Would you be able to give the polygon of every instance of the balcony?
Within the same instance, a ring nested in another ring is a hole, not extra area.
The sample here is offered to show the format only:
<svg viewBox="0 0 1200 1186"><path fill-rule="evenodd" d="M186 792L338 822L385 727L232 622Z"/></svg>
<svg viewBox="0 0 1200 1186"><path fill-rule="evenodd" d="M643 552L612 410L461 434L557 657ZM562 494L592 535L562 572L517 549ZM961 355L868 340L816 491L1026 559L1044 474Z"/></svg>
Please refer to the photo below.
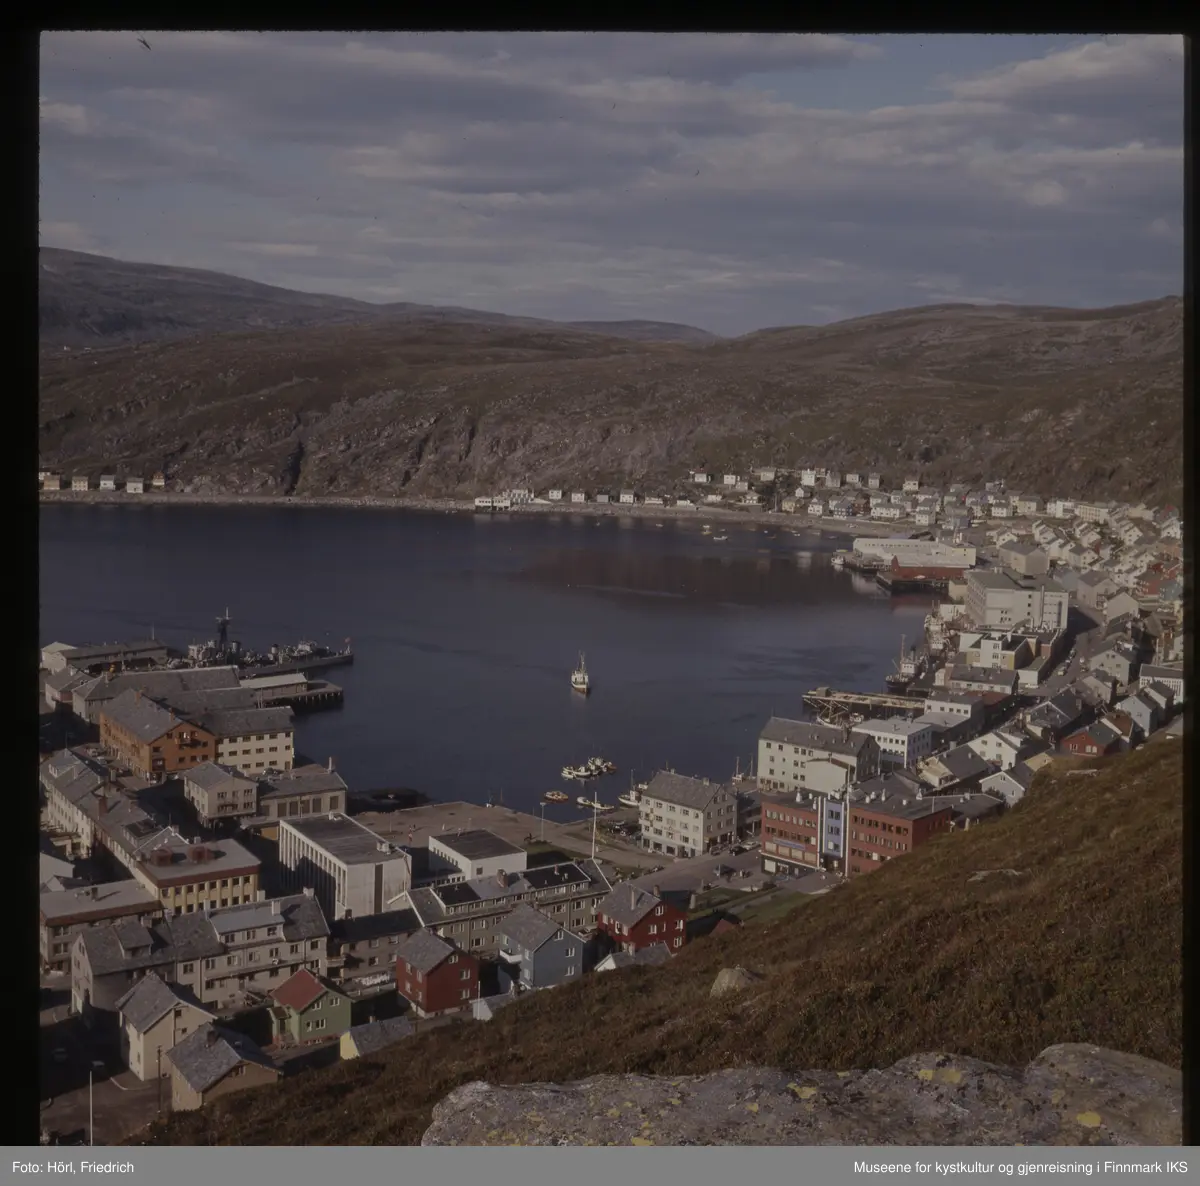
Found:
<svg viewBox="0 0 1200 1186"><path fill-rule="evenodd" d="M510 952L504 949L498 949L497 954L498 958L512 965L518 965L523 961L519 953Z"/></svg>

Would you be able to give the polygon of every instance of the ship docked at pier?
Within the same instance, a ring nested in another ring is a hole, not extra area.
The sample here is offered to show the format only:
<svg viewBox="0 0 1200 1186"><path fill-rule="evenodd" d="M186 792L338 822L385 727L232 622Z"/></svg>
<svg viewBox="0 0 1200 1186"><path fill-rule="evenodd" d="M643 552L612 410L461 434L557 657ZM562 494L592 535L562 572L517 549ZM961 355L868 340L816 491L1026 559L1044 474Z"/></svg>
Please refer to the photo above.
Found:
<svg viewBox="0 0 1200 1186"><path fill-rule="evenodd" d="M217 618L217 637L204 642L190 644L185 653L175 653L167 663L170 668L200 668L226 666L236 667L241 675L249 678L291 674L351 664L355 661L350 639L346 639L343 648L335 649L307 640L284 646L274 644L262 653L244 647L239 640L230 638L229 631L231 620L228 610Z"/></svg>

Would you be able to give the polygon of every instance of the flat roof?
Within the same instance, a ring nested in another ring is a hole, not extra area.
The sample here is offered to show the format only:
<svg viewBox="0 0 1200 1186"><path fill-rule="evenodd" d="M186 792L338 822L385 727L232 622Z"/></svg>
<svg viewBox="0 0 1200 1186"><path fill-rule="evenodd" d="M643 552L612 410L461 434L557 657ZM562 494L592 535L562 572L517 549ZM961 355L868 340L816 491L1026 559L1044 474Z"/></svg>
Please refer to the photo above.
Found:
<svg viewBox="0 0 1200 1186"><path fill-rule="evenodd" d="M281 830L291 828L312 844L326 852L334 859L348 865L374 863L408 856L404 850L341 812L327 815L284 819L279 821Z"/></svg>
<svg viewBox="0 0 1200 1186"><path fill-rule="evenodd" d="M134 912L140 909L151 910L162 907L159 900L136 880L128 880L42 893L39 897L39 909L42 919L49 923L66 918L105 917Z"/></svg>
<svg viewBox="0 0 1200 1186"><path fill-rule="evenodd" d="M455 833L442 833L430 835L428 840L468 860L473 860L522 854L526 851L486 829L473 829Z"/></svg>
<svg viewBox="0 0 1200 1186"><path fill-rule="evenodd" d="M896 736L911 736L928 728L928 723L923 723L919 720L897 719L871 719L854 726L852 731L873 734L887 733Z"/></svg>

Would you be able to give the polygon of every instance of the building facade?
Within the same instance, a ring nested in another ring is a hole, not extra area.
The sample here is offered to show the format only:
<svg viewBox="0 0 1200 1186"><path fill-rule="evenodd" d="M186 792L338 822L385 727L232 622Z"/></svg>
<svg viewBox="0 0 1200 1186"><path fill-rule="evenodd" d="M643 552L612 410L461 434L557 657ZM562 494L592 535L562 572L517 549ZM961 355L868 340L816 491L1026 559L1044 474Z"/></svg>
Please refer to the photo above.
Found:
<svg viewBox="0 0 1200 1186"><path fill-rule="evenodd" d="M817 791L823 793L834 793L873 775L878 770L879 748L871 738L834 726L772 718L760 733L758 759L758 784L761 791Z"/></svg>
<svg viewBox="0 0 1200 1186"><path fill-rule="evenodd" d="M640 800L639 809L643 848L675 856L695 856L708 851L719 845L733 843L737 834L737 795L731 786L681 775L669 771L660 771L650 781Z"/></svg>

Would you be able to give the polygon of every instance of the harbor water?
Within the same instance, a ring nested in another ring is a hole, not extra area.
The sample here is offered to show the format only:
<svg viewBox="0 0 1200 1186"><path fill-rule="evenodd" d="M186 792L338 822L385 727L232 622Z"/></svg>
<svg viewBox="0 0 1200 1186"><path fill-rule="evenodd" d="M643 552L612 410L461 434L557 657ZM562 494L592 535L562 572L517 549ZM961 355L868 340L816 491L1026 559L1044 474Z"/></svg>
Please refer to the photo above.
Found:
<svg viewBox="0 0 1200 1186"><path fill-rule="evenodd" d="M869 577L831 566L829 556L848 542L797 526L704 529L701 512L693 522L555 515L521 517L316 508L46 505L40 510L41 641L80 645L155 636L177 647L213 637L216 616L229 606L232 637L257 650L306 638L336 648L351 638L356 662L327 674L346 690L344 708L298 718L297 749L317 762L332 758L352 789L413 788L436 799L495 800L530 811L550 788L570 791L572 804L547 808L547 818L575 815L579 784L563 782L560 769L598 755L616 763L618 774L587 783L605 803L662 767L719 780L749 766L761 727L770 715L803 716L802 694L816 686L881 692L903 636L918 637L930 598L888 598ZM584 652L592 695L573 693L569 677Z"/></svg>

